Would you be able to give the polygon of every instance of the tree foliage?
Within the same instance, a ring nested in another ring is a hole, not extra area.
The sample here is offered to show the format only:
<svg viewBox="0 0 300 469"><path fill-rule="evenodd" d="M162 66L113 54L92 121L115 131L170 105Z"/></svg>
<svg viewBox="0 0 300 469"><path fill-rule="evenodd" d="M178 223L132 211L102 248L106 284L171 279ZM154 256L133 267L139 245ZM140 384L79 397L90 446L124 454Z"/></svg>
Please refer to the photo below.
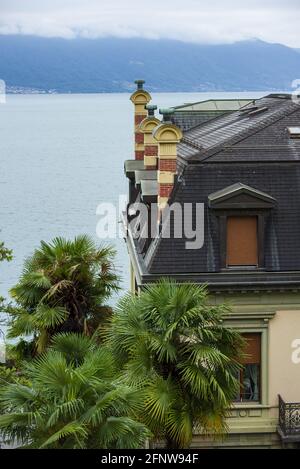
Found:
<svg viewBox="0 0 300 469"><path fill-rule="evenodd" d="M24 374L31 384L10 383L0 388L0 430L5 441L9 443L25 447L63 449L72 448L135 448L142 447L145 440L150 434L146 426L138 421L137 415L141 413L143 404L140 392L117 380L113 357L109 350L102 345L101 349L92 338L83 335L63 333L55 336L49 350L25 365Z"/></svg>
<svg viewBox="0 0 300 469"><path fill-rule="evenodd" d="M5 261L3 260L10 261L11 261L13 257L13 255L12 250L5 247L4 242L1 242L0 240L0 262ZM4 308L4 300L5 300L1 295L0 297L0 316L1 314L1 313ZM4 323L3 319L0 318L0 324ZM1 329L0 330L0 338L3 333Z"/></svg>
<svg viewBox="0 0 300 469"><path fill-rule="evenodd" d="M127 295L120 302L112 318L110 327L107 331L107 340L115 355L117 362L124 370L124 379L132 385L139 387L144 397L143 421L151 430L157 438L165 438L169 448L189 447L195 427L203 431L217 434L225 431L225 416L238 389L237 373L240 367L237 359L241 354L243 342L238 333L225 327L222 322L224 314L229 312L228 306L220 305L209 305L207 287L191 284L177 284L167 279L163 279L156 284L148 285L139 296Z"/></svg>
<svg viewBox="0 0 300 469"><path fill-rule="evenodd" d="M44 351L53 335L59 332L80 332L88 335L94 332L97 328L109 316L111 309L104 305L111 293L118 289L118 278L114 270L112 263L115 251L110 247L98 248L88 236L83 235L77 237L72 241L61 238L56 238L50 243L43 242L30 258L25 261L23 272L18 283L11 289L11 294L18 307L10 306L7 310L10 316L10 322L8 330L8 338L24 337L28 336L33 337L34 350L40 353Z"/></svg>
<svg viewBox="0 0 300 469"><path fill-rule="evenodd" d="M4 260L11 261L13 256L12 251L11 249L6 248L3 242L0 242L0 262Z"/></svg>

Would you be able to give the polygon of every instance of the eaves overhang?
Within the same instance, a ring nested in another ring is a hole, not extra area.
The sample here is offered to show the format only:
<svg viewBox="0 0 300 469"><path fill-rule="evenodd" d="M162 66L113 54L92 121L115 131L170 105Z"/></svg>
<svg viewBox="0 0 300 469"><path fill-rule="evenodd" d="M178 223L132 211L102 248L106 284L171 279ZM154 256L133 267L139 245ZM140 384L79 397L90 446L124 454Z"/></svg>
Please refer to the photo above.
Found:
<svg viewBox="0 0 300 469"><path fill-rule="evenodd" d="M251 271L244 272L240 271L230 272L199 272L175 273L166 272L150 273L146 265L143 255L138 252L137 247L129 227L127 231L126 241L129 254L135 273L138 286L141 287L150 283L154 283L162 277L169 277L175 280L179 283L184 283L188 282L202 284L206 284L211 292L257 292L261 291L270 292L275 291L279 292L290 291L300 292L300 271L278 271L274 272L260 271L251 272Z"/></svg>
<svg viewBox="0 0 300 469"><path fill-rule="evenodd" d="M136 170L135 173L135 183L136 185L140 185L142 181L157 181L157 170L149 170L144 169L140 170Z"/></svg>
<svg viewBox="0 0 300 469"><path fill-rule="evenodd" d="M126 160L124 163L124 172L127 178L132 179L132 181L135 177L135 171L140 171L145 169L143 160Z"/></svg>

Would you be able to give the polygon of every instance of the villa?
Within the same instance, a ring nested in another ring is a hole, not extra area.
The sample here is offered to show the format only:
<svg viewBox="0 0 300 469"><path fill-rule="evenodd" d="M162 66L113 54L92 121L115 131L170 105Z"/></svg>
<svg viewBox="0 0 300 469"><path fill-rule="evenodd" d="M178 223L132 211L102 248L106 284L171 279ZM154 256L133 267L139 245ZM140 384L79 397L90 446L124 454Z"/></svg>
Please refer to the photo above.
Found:
<svg viewBox="0 0 300 469"><path fill-rule="evenodd" d="M131 290L138 292L147 284L165 276L184 282L207 283L212 305L223 301L231 305L233 312L226 317L226 324L240 331L247 340L246 358L239 379L241 384L240 391L228 414L228 435L223 441L214 441L195 434L192 447L221 447L266 448L295 447L300 444L300 105L290 94L272 94L256 100L212 100L161 110L162 120L155 117L156 106L150 104L151 96L143 87L143 81L137 80L137 89L131 97L134 108L135 158L125 162L125 171L129 184L129 205L138 202L145 203L151 221L147 228L147 236L137 235L132 228L135 214L128 209L126 239L131 265ZM198 224L202 231L195 245L182 229L182 236L177 235L170 207L183 207L183 218L190 215L195 238ZM170 236L164 236L161 220L168 209ZM150 223L159 227L155 235L149 228Z"/></svg>

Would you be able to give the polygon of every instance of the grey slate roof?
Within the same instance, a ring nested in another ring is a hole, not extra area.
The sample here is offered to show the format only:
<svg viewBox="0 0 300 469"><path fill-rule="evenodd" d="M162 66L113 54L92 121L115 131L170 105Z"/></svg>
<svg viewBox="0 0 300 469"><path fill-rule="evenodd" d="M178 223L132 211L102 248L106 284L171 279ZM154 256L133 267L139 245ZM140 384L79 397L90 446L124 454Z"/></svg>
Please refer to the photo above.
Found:
<svg viewBox="0 0 300 469"><path fill-rule="evenodd" d="M256 101L259 108L268 108L263 112L250 115L243 110L219 117L205 124L196 127L184 133L184 137L178 147L178 155L184 159L201 160L208 159L218 161L225 161L229 159L236 161L255 158L258 153L262 153L259 158L274 160L274 155L280 158L283 149L289 152L283 158L297 159L300 147L299 140L290 138L287 127L296 125L300 118L300 106L289 99L277 98L272 95ZM234 157L230 153L234 151ZM271 156L268 152L272 152Z"/></svg>
<svg viewBox="0 0 300 469"><path fill-rule="evenodd" d="M300 140L291 138L287 127L300 127L300 106L287 96L270 95L255 102L255 110L251 104L248 111L239 111L219 117L185 132L182 141L178 146L180 174L171 197L172 201L180 203L203 203L205 216L205 241L202 249L190 250L185 248L186 238L155 238L143 252L138 248L139 242L134 240L131 246L132 252L137 251L137 262L143 279L157 278L161 275L174 275L184 280L191 279L215 285L230 283L247 286L256 282L259 286L271 284L300 286ZM209 208L209 200L237 191L241 187L250 189L260 196L277 201L268 212L265 228L265 272L222 272L220 261L220 234L218 218L214 210ZM260 108L267 108L260 112Z"/></svg>
<svg viewBox="0 0 300 469"><path fill-rule="evenodd" d="M172 123L180 127L182 131L186 131L201 124L205 123L216 117L224 114L224 112L217 112L205 111L207 112L199 111L186 111L182 112L180 111L176 111L171 118Z"/></svg>
<svg viewBox="0 0 300 469"><path fill-rule="evenodd" d="M220 268L219 232L217 215L208 206L208 196L213 191L220 191L225 187L238 181L248 186L254 187L260 191L265 192L276 200L277 204L270 212L266 227L265 244L265 265L267 271L289 271L300 270L300 164L294 165L275 163L271 167L267 162L259 165L248 162L242 165L229 165L225 163L211 164L189 165L186 169L184 176L185 184L178 184L173 201L181 203L205 203L205 239L204 246L198 250L185 250L185 239L160 239L152 256L147 265L149 272L158 273L219 272Z"/></svg>
<svg viewBox="0 0 300 469"><path fill-rule="evenodd" d="M186 131L201 124L203 124L219 116L230 113L243 107L253 102L251 99L212 99L204 101L192 103L174 107L174 113L171 118L172 122L184 131Z"/></svg>

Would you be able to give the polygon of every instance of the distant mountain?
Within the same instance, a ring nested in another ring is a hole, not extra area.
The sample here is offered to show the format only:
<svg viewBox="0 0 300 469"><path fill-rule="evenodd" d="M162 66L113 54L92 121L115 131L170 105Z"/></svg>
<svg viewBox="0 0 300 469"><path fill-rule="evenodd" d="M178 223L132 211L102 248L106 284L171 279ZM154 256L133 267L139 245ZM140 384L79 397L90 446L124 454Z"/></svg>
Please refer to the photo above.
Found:
<svg viewBox="0 0 300 469"><path fill-rule="evenodd" d="M0 78L5 80L9 90L19 92L39 90L43 91L54 90L58 92L110 92L131 91L133 79L143 77L147 82L147 88L153 91L196 91L289 90L293 79L300 78L300 54L295 50L279 44L271 44L260 41L248 41L227 45L199 45L170 40L124 39L114 38L88 39L79 38L70 40L55 38L43 38L28 36L2 35L0 39Z"/></svg>

